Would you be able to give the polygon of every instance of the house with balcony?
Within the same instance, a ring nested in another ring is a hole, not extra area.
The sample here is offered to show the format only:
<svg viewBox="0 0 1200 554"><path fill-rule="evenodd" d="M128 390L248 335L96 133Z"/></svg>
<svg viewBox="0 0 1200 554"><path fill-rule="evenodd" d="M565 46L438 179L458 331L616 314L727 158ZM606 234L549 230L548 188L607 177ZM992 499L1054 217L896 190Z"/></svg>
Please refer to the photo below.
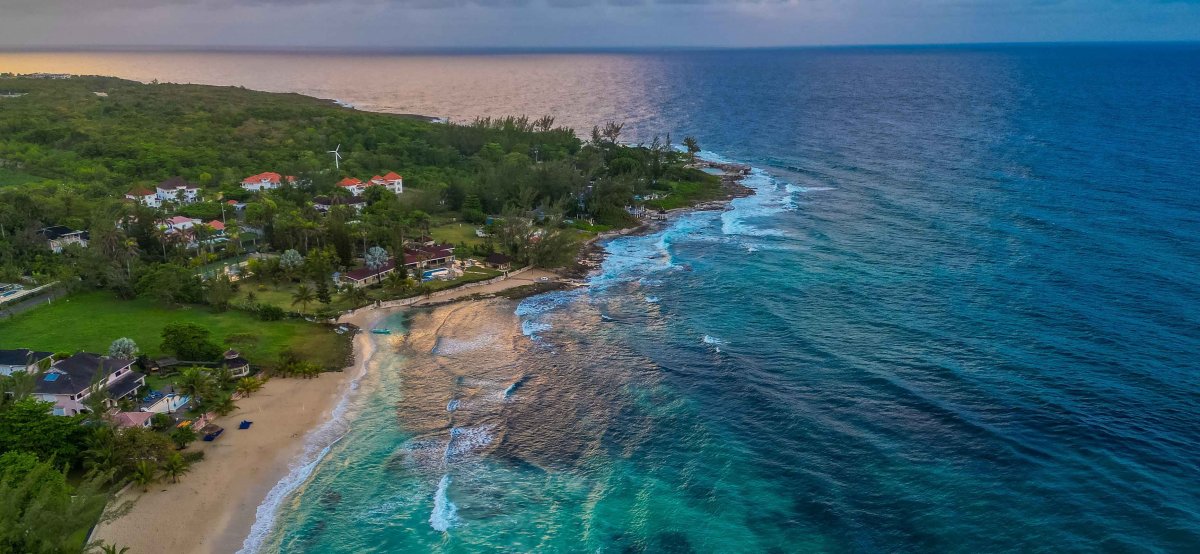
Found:
<svg viewBox="0 0 1200 554"><path fill-rule="evenodd" d="M383 186L395 194L399 195L403 193L403 177L393 172L389 172L382 176L377 175L371 178L369 182L370 186Z"/></svg>
<svg viewBox="0 0 1200 554"><path fill-rule="evenodd" d="M346 177L336 184L354 196L360 196L365 190L367 185L357 178L351 177Z"/></svg>
<svg viewBox="0 0 1200 554"><path fill-rule="evenodd" d="M285 177L276 172L266 172L248 177L242 180L241 184L242 188L249 191L256 192L267 190L273 190L281 187L284 181ZM291 176L287 176L285 180L289 183L293 183L296 179Z"/></svg>
<svg viewBox="0 0 1200 554"><path fill-rule="evenodd" d="M199 201L200 186L186 182L182 177L176 176L160 183L156 187L156 196L160 202L172 202L180 204L192 203Z"/></svg>
<svg viewBox="0 0 1200 554"><path fill-rule="evenodd" d="M53 414L68 416L87 412L89 399L95 394L104 394L104 406L112 407L121 399L135 394L137 390L145 385L145 376L131 369L135 360L118 359L82 352L53 363L36 381L33 395L42 400L54 403Z"/></svg>
<svg viewBox="0 0 1200 554"><path fill-rule="evenodd" d="M161 202L156 192L139 186L126 193L125 198L139 203L145 206L155 208L161 207Z"/></svg>

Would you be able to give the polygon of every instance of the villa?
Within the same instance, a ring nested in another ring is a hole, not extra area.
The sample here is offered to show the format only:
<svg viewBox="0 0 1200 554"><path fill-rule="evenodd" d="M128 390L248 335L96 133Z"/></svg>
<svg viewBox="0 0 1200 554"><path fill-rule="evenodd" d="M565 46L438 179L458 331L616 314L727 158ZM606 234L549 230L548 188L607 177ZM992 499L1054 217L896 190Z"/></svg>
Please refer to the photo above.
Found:
<svg viewBox="0 0 1200 554"><path fill-rule="evenodd" d="M193 203L199 200L199 186L186 182L182 177L176 176L160 183L156 187L156 196L160 202L174 202L182 204Z"/></svg>
<svg viewBox="0 0 1200 554"><path fill-rule="evenodd" d="M125 198L142 204L148 207L156 208L161 206L161 201L155 192L142 187L136 187L125 194Z"/></svg>
<svg viewBox="0 0 1200 554"><path fill-rule="evenodd" d="M87 401L91 395L100 392L106 393L105 405L112 406L119 400L133 394L146 383L144 375L132 370L133 360L117 359L90 353L82 352L52 364L36 382L34 391L36 396L42 400L54 403L53 411L54 415L75 415L88 411Z"/></svg>
<svg viewBox="0 0 1200 554"><path fill-rule="evenodd" d="M16 349L14 350L0 350L0 375L7 376L19 371L35 374L39 371L40 364L45 360L51 358L51 352L40 352L27 349Z"/></svg>
<svg viewBox="0 0 1200 554"><path fill-rule="evenodd" d="M403 177L393 172L389 172L382 176L376 175L366 182L353 177L346 177L337 183L338 186L343 188L349 192L354 196L361 196L369 187L376 186L381 186L398 195L403 193Z"/></svg>
<svg viewBox="0 0 1200 554"><path fill-rule="evenodd" d="M284 179L279 173L271 172L266 172L248 177L242 180L241 185L243 189L254 192L266 190L273 190L281 187ZM295 178L287 175L286 180L290 183L294 182Z"/></svg>
<svg viewBox="0 0 1200 554"><path fill-rule="evenodd" d="M404 267L413 272L420 270L435 268L443 268L451 266L455 259L452 245L423 246L404 250ZM391 257L385 264L375 269L364 267L347 272L341 276L341 280L345 283L356 287L360 287L381 282L386 276L395 271L397 262Z"/></svg>
<svg viewBox="0 0 1200 554"><path fill-rule="evenodd" d="M38 234L47 241L49 248L56 254L61 253L65 247L73 244L86 248L88 244L89 236L88 231L76 230L60 225L39 229Z"/></svg>
<svg viewBox="0 0 1200 554"><path fill-rule="evenodd" d="M114 421L119 428L129 428L138 427L147 428L151 427L152 418L156 414L149 412L119 412L114 417Z"/></svg>

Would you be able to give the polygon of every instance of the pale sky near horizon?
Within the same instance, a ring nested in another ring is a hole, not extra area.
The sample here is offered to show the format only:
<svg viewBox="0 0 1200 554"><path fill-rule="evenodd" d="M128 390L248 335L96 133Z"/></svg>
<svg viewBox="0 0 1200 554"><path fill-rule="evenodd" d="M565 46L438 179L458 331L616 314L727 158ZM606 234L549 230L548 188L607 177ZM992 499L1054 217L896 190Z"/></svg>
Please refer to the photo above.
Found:
<svg viewBox="0 0 1200 554"><path fill-rule="evenodd" d="M0 0L0 48L99 46L376 48L381 49L477 48L702 47L730 47L916 43L1200 40L1200 0Z"/></svg>

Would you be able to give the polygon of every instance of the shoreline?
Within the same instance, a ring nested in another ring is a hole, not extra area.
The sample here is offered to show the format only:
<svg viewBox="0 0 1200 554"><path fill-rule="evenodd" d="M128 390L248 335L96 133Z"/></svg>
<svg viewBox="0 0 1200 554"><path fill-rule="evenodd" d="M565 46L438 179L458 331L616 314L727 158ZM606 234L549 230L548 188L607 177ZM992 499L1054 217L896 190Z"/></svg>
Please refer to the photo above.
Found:
<svg viewBox="0 0 1200 554"><path fill-rule="evenodd" d="M423 297L365 307L339 315L337 322L355 325L360 331L354 339L354 363L340 372L326 372L314 379L271 379L258 394L238 401L240 409L215 421L230 431L213 443L200 442L189 448L206 452L206 457L176 484L157 484L146 494L131 487L117 496L133 495L134 507L121 517L96 528L92 538L130 548L135 552L169 551L176 554L249 553L260 551L276 525L282 505L303 487L334 445L344 436L349 426L348 413L360 380L366 375L377 347L369 331L382 320L406 308L429 308L462 301L487 301L508 292L537 294L578 283L599 267L605 255L603 244L618 237L657 232L685 213L726 209L734 199L754 194L754 190L739 183L745 174L727 175L721 179L727 197L669 211L665 219L641 222L634 226L598 234L581 245L573 266L554 271L530 267L506 278L482 285L458 287ZM235 429L242 418L257 422L249 431Z"/></svg>

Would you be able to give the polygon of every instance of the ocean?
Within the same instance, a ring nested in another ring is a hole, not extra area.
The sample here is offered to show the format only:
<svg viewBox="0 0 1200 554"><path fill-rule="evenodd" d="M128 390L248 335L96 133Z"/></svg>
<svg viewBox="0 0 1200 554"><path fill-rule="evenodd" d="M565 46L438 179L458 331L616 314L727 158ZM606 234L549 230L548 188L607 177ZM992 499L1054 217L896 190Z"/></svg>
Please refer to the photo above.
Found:
<svg viewBox="0 0 1200 554"><path fill-rule="evenodd" d="M0 70L69 71L295 91L340 100L368 109L468 119L481 115L550 114L582 131L610 119L627 122L625 139L694 135L710 157L752 164L752 197L735 200L728 211L685 214L657 233L609 241L607 261L586 287L524 299L397 314L384 323L407 337L379 337L368 371L306 466L275 497L248 542L248 550L303 552L496 551L591 552L1189 552L1200 548L1200 103L1200 45L1165 44L868 48L452 56L78 53L0 54ZM448 320L454 333L440 337L429 330Z"/></svg>

